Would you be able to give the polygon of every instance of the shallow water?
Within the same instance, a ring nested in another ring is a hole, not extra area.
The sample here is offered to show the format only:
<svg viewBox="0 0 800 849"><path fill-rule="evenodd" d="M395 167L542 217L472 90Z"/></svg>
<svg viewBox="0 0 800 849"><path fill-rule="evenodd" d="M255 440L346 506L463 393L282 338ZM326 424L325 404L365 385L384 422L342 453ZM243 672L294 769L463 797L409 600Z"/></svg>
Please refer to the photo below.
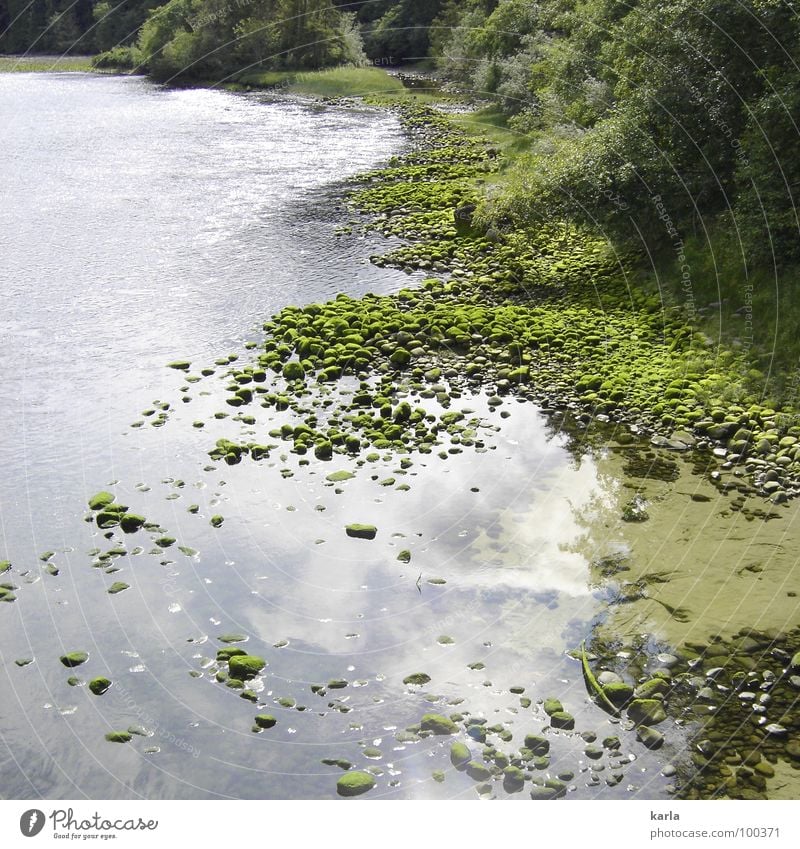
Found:
<svg viewBox="0 0 800 849"><path fill-rule="evenodd" d="M449 738L398 741L394 735L430 712L479 716L513 734L514 744L490 740L509 753L548 724L537 700L556 695L576 717L576 731L622 737L621 757L590 761L578 733L550 733L553 757L543 776L572 771L571 795L578 798L661 798L669 792L662 765L684 756L684 730L664 725L668 745L653 754L588 700L578 663L569 654L609 612L609 592L592 563L617 552L644 565L648 527L666 544L679 525L651 505L652 523L632 528L619 520L620 506L639 483L614 447L563 429L534 405L508 399L494 411L481 394L452 402L480 420L485 450L415 456L408 469L388 453L360 465L349 457L323 463L275 450L269 460L227 466L206 456L218 437L272 441L265 434L290 415L247 407L256 423L235 421L223 398L224 368L194 384L164 364L181 356L193 360L192 374L229 351L246 363L261 320L286 304L402 287L408 277L365 262L383 241L333 235L349 214L336 206L343 178L379 164L403 146L395 119L373 110L349 110L210 91L167 91L137 78L0 74L0 105L12 167L3 167L2 247L4 432L0 559L12 559L17 601L0 605L2 793L8 797L333 798L340 770L319 761L332 757L383 770L370 797L474 798L476 782L449 766ZM213 678L220 636L233 633L269 663L256 686L260 708ZM109 537L85 520L85 498L104 487L164 530ZM644 493L652 502L707 485L679 458L681 485ZM72 673L83 680L106 674L114 684L101 698L66 682ZM647 620L654 647L681 641L681 630ZM126 745L108 744L103 734L136 724L150 732ZM354 521L377 525L375 540L350 539L343 528ZM68 671L57 658L74 649L90 652L88 664ZM278 719L276 727L254 735L253 716L266 711ZM124 545L110 572L91 552ZM157 399L170 404L166 424L153 428L151 411ZM342 678L348 686L316 695L310 687ZM432 677L422 688L402 684L415 671ZM344 468L355 478L333 485L325 476ZM153 546L164 531L178 540L173 546ZM131 586L116 596L105 591L116 580ZM38 555L54 550L52 576Z"/></svg>

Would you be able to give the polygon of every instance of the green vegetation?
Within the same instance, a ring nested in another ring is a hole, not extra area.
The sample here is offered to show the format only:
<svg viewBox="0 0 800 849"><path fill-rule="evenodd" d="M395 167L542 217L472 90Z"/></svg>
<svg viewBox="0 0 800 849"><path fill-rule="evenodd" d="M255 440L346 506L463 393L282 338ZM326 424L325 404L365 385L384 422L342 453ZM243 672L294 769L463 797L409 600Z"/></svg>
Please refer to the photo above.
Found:
<svg viewBox="0 0 800 849"><path fill-rule="evenodd" d="M255 0L244 7L238 4L220 4L212 0L171 0L144 22L137 45L141 64L156 78L162 80L196 80L226 82L239 73L281 70L314 70L346 64L362 64L365 60L361 38L352 16L338 10L330 0Z"/></svg>
<svg viewBox="0 0 800 849"><path fill-rule="evenodd" d="M295 76L288 88L289 92L319 97L338 97L388 95L404 92L400 81L377 68L340 67L323 71L302 73Z"/></svg>
<svg viewBox="0 0 800 849"><path fill-rule="evenodd" d="M91 57L77 56L66 56L61 55L52 57L30 56L0 56L0 73L23 72L88 72L94 69Z"/></svg>

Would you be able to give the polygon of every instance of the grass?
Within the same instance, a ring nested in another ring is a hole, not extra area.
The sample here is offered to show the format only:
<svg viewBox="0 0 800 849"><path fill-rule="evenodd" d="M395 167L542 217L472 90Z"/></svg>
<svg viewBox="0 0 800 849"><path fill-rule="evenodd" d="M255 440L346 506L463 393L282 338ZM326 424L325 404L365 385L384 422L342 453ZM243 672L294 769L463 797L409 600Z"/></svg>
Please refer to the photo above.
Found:
<svg viewBox="0 0 800 849"><path fill-rule="evenodd" d="M379 68L372 67L368 68L342 67L328 70L298 74L289 88L291 92L320 97L339 97L402 93L405 89L400 81Z"/></svg>
<svg viewBox="0 0 800 849"><path fill-rule="evenodd" d="M373 67L363 68L344 66L320 71L294 73L270 71L247 73L240 76L236 82L240 85L262 88L276 88L296 94L331 98L389 94L394 95L402 94L405 90L401 82L381 69Z"/></svg>
<svg viewBox="0 0 800 849"><path fill-rule="evenodd" d="M507 117L497 106L490 106L471 112L453 115L451 119L454 124L470 135L477 135L488 139L503 151L506 158L510 161L514 159L515 155L530 150L530 138L510 129L507 124Z"/></svg>
<svg viewBox="0 0 800 849"><path fill-rule="evenodd" d="M0 73L17 72L86 72L93 71L91 56L22 56L6 55L0 57Z"/></svg>

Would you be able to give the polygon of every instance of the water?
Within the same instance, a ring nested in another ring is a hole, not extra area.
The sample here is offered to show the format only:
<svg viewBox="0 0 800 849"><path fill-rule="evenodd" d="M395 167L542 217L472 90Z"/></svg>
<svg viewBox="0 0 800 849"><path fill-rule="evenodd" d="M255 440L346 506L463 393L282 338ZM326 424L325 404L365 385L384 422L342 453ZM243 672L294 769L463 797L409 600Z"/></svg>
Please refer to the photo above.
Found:
<svg viewBox="0 0 800 849"><path fill-rule="evenodd" d="M481 394L458 402L482 419L487 451L415 457L409 469L387 454L361 465L345 457L326 464L288 454L229 467L206 456L218 437L260 441L283 419L274 410L252 409L255 424L223 419L225 368L195 384L164 365L178 357L193 360L192 374L230 352L246 362L262 321L283 305L407 286L407 275L367 264L384 240L334 235L350 214L340 206L342 179L382 163L405 144L394 117L368 109L321 108L288 100L199 90L173 92L133 78L0 74L4 159L0 216L3 443L0 447L0 559L11 559L17 601L0 605L3 794L9 797L333 798L340 770L320 760L335 757L382 770L372 795L391 798L475 798L475 781L449 766L449 738L396 738L426 712L483 716L515 743L492 742L509 753L548 724L537 700L558 695L576 718L577 730L622 736L622 752L596 780L579 735L552 734L552 775L569 770L575 798L660 798L668 792L661 765L684 750L683 732L668 727L665 750L653 755L587 699L579 664L566 653L588 637L608 607L590 563L626 547L618 506L630 496L618 456L569 434L534 406L507 400L498 411ZM219 637L233 632L269 664L257 685L258 707L213 678ZM104 487L164 530L106 537L86 518L85 498ZM100 698L67 681L72 673L84 681L105 674L114 685ZM349 539L343 529L350 522L371 522L379 528L375 541ZM123 746L106 742L104 734L135 725L150 733ZM90 652L88 664L69 671L57 659L75 649ZM256 735L251 729L255 713L273 713L277 726ZM338 468L356 472L355 478L334 486L325 476ZM163 428L152 425L156 401L171 405ZM402 678L418 671L431 676L428 686L407 687ZM333 679L347 680L346 688L311 691ZM162 532L177 539L175 546L153 547ZM131 586L116 596L106 592L115 580ZM96 555L117 546L125 550L101 562ZM39 555L52 550L53 576ZM696 484L687 468L681 486Z"/></svg>

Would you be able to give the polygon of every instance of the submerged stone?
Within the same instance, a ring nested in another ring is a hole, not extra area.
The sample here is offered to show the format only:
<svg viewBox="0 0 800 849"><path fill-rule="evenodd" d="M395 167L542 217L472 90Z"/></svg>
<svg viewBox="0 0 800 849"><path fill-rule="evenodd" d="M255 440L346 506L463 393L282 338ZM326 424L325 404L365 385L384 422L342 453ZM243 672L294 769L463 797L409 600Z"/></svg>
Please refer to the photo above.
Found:
<svg viewBox="0 0 800 849"><path fill-rule="evenodd" d="M527 734L524 739L524 746L532 752L536 756L544 756L549 752L550 746L550 741L544 737L539 735Z"/></svg>
<svg viewBox="0 0 800 849"><path fill-rule="evenodd" d="M418 672L407 676L403 680L403 684L410 685L421 686L430 682L431 680L430 676L425 673Z"/></svg>
<svg viewBox="0 0 800 849"><path fill-rule="evenodd" d="M73 652L61 656L60 660L63 665L69 668L76 667L86 662L89 657L88 653L81 651Z"/></svg>
<svg viewBox="0 0 800 849"><path fill-rule="evenodd" d="M659 748L663 745L664 739L663 735L658 731L645 725L641 725L637 728L636 735L637 739L647 747L654 750Z"/></svg>
<svg viewBox="0 0 800 849"><path fill-rule="evenodd" d="M629 718L638 725L642 725L649 726L658 724L666 719L666 714L662 702L655 699L636 699L628 705L627 712Z"/></svg>
<svg viewBox="0 0 800 849"><path fill-rule="evenodd" d="M117 594L122 592L128 589L129 585L127 583L118 581L112 584L107 591L110 594Z"/></svg>

